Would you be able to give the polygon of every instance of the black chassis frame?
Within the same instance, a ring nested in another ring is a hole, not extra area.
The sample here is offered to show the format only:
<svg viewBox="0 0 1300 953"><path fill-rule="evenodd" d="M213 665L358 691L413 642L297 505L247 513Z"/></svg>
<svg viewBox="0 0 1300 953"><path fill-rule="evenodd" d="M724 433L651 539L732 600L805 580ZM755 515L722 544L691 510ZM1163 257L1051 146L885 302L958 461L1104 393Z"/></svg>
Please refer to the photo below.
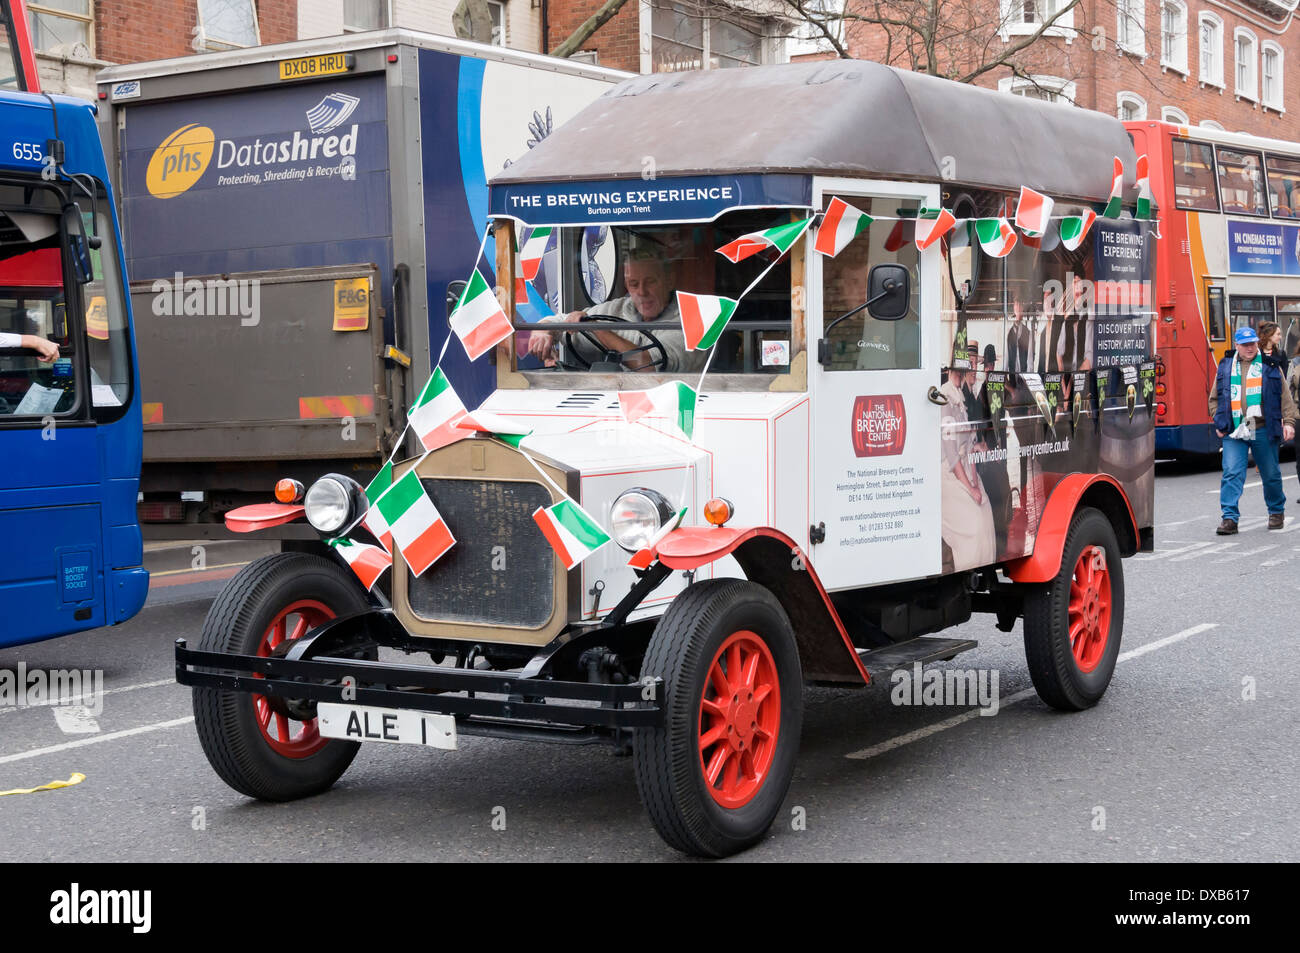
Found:
<svg viewBox="0 0 1300 953"><path fill-rule="evenodd" d="M623 640L627 615L671 573L666 566L656 562L601 624L567 630L551 643L535 652L518 673L381 662L366 658L378 647L439 654L446 644L412 637L388 607L376 607L326 622L267 658L190 649L185 639L175 640L176 682L193 687L264 695L276 710L296 718L313 717L318 701L414 710L454 716L459 733L578 744L626 741L629 730L659 726L664 718L662 679L620 680L618 659L609 652L596 651L589 660L585 651ZM559 657L568 657L566 669L573 670L574 653L582 650L589 681L554 679L554 664ZM487 656L495 646L473 646ZM466 664L475 651L459 658Z"/></svg>

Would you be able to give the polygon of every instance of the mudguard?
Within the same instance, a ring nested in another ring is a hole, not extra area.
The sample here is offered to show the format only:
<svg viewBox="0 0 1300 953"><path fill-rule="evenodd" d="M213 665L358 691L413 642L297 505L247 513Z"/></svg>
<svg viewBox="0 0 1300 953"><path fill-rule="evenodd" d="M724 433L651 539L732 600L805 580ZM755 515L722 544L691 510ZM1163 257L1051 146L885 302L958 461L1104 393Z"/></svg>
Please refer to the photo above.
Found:
<svg viewBox="0 0 1300 953"><path fill-rule="evenodd" d="M1050 495L1040 523L1033 552L1028 556L1008 562L1003 569L1015 583L1043 583L1055 578L1059 570L1065 541L1075 512L1081 505L1096 507L1108 518L1114 527L1122 556L1130 556L1138 550L1140 534L1130 503L1120 483L1108 474L1086 474L1075 473L1067 476L1059 482Z"/></svg>
<svg viewBox="0 0 1300 953"><path fill-rule="evenodd" d="M276 502L242 506L227 512L225 516L225 525L231 532L248 533L292 522L300 518L305 518L305 506L301 504L284 504Z"/></svg>

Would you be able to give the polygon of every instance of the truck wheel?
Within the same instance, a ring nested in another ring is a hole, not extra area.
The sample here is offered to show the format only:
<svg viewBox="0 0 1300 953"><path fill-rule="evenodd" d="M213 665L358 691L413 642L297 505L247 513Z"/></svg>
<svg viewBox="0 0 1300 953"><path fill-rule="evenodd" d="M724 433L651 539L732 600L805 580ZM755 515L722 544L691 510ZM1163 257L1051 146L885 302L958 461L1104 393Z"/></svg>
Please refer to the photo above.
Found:
<svg viewBox="0 0 1300 953"><path fill-rule="evenodd" d="M312 795L328 789L351 764L360 744L320 736L316 719L298 720L275 710L265 696L199 687L193 690L193 709L201 746L214 770L233 789L251 797L281 802ZM249 564L227 584L208 611L199 645L200 650L266 657L282 642L297 638L330 618L367 609L367 597L351 572L320 557L298 552L267 555Z"/></svg>
<svg viewBox="0 0 1300 953"><path fill-rule="evenodd" d="M1123 625L1124 593L1123 569L1115 533L1108 519L1095 508L1081 508L1074 516L1064 546L1061 566L1054 581L1035 587L1025 598L1024 637L1028 666L1034 686L1044 702L1059 710L1079 711L1093 706L1104 695L1112 676L1120 648Z"/></svg>
<svg viewBox="0 0 1300 953"><path fill-rule="evenodd" d="M641 675L664 679L664 724L638 732L633 751L638 791L655 827L670 847L698 856L721 857L741 851L761 840L779 811L792 778L802 722L802 674L793 632L782 606L766 588L743 580L710 580L691 585L672 602L650 639Z"/></svg>

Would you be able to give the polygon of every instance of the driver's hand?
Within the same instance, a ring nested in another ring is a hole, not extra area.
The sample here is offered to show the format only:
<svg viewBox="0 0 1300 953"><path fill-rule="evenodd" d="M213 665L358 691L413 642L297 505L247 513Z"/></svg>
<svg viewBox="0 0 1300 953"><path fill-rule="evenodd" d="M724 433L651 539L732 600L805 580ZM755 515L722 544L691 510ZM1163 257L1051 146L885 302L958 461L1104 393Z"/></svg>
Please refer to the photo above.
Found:
<svg viewBox="0 0 1300 953"><path fill-rule="evenodd" d="M527 353L544 361L550 358L554 345L555 335L551 332L535 330L530 332Z"/></svg>
<svg viewBox="0 0 1300 953"><path fill-rule="evenodd" d="M43 337L35 335L24 335L24 346L28 347L37 351L42 362L51 363L60 357L60 350L58 344Z"/></svg>

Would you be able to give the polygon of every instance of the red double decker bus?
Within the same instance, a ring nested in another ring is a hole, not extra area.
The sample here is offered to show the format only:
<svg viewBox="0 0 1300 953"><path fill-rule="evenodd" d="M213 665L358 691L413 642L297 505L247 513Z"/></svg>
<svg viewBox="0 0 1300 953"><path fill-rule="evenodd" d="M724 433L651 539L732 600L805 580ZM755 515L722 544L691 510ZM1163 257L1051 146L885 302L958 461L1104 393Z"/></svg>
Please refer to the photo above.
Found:
<svg viewBox="0 0 1300 953"><path fill-rule="evenodd" d="M1154 284L1157 323L1156 452L1183 454L1217 453L1220 443L1208 418L1207 405L1218 361L1229 351L1234 330L1272 320L1282 327L1287 355L1293 355L1300 340L1300 144L1196 127L1146 121L1125 123L1138 154L1148 155L1150 180L1163 240L1158 245Z"/></svg>

